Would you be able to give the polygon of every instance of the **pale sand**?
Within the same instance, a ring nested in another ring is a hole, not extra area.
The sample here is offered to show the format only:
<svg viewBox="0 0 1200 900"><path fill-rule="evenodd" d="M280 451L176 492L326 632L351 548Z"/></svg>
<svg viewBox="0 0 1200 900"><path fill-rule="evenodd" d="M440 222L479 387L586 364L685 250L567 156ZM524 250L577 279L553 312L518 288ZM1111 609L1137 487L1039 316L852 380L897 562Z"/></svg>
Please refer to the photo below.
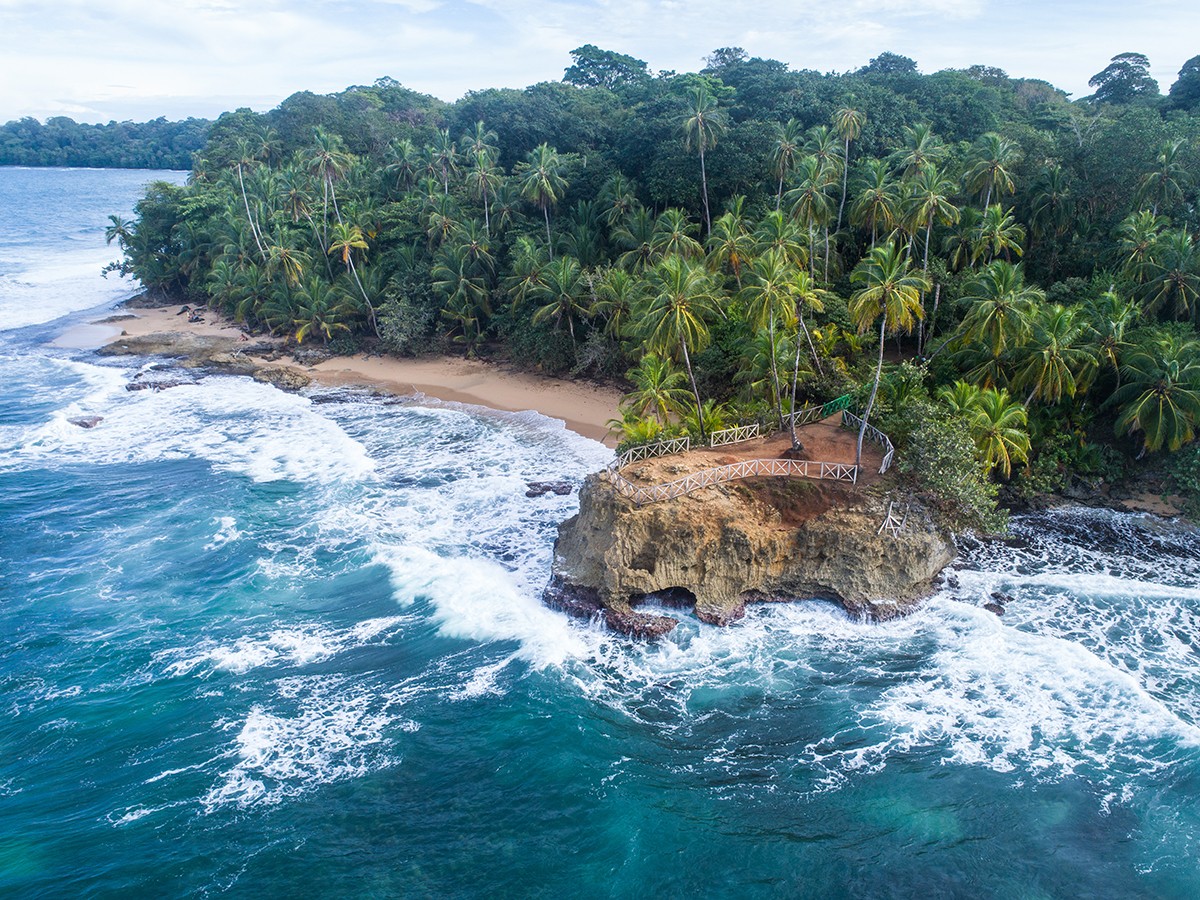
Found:
<svg viewBox="0 0 1200 900"><path fill-rule="evenodd" d="M495 364L453 357L409 359L358 356L336 357L312 367L300 367L318 383L330 386L363 386L399 395L419 393L438 400L480 406L508 412L533 411L564 422L572 431L614 447L618 440L608 430L607 421L619 417L618 406L622 395L615 389L527 373L506 370ZM87 348L110 343L122 335L139 336L162 332L181 331L204 335L238 336L239 327L206 310L203 323L187 323L187 315L176 315L179 306L149 309L128 309L106 319L69 328L54 342L60 346ZM284 359L275 364L297 367L291 359Z"/></svg>

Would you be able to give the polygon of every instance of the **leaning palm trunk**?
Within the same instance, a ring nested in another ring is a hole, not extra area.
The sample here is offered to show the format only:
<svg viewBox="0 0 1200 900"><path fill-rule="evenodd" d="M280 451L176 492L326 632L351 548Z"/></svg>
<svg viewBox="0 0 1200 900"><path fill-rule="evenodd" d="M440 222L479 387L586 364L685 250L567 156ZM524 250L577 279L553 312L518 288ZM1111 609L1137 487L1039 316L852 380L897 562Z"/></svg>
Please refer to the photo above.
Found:
<svg viewBox="0 0 1200 900"><path fill-rule="evenodd" d="M254 238L263 260L265 261L267 257L258 228L257 228L248 203L248 199L243 180L242 167L240 163L237 167L239 182L249 224Z"/></svg>
<svg viewBox="0 0 1200 900"><path fill-rule="evenodd" d="M554 258L554 253L550 227L550 223L548 209L548 204L543 206L543 209L545 221L549 258L552 262Z"/></svg>
<svg viewBox="0 0 1200 900"><path fill-rule="evenodd" d="M886 310L882 318L880 333L879 351L876 371L872 391L862 417L862 423L859 430L856 448L856 467L861 467L861 457L864 438L869 419L876 397L881 377L884 352L884 344L886 332L887 317Z"/></svg>
<svg viewBox="0 0 1200 900"><path fill-rule="evenodd" d="M778 415L779 425L782 430L783 424L782 397L775 350L774 312L772 308L769 318L769 347L771 354L771 372L773 385L774 399Z"/></svg>
<svg viewBox="0 0 1200 900"><path fill-rule="evenodd" d="M702 404L700 398L691 363L686 341L681 336L681 346L686 366L696 405L697 419L697 425L700 431L701 443L707 445L707 436L704 425L703 420Z"/></svg>
<svg viewBox="0 0 1200 900"><path fill-rule="evenodd" d="M702 188L706 227L706 237L711 235L711 221L705 164L705 157L703 143L703 138L701 138L699 153L702 181Z"/></svg>
<svg viewBox="0 0 1200 900"><path fill-rule="evenodd" d="M845 142L845 149L843 167L843 179L842 190L835 232L840 232L847 192L848 164L848 159L850 138L847 136Z"/></svg>
<svg viewBox="0 0 1200 900"><path fill-rule="evenodd" d="M355 282L368 308L370 321L373 329L377 337L382 339L376 315L375 309L366 292L357 273L356 267L354 265L352 256L347 256L347 266L351 272Z"/></svg>

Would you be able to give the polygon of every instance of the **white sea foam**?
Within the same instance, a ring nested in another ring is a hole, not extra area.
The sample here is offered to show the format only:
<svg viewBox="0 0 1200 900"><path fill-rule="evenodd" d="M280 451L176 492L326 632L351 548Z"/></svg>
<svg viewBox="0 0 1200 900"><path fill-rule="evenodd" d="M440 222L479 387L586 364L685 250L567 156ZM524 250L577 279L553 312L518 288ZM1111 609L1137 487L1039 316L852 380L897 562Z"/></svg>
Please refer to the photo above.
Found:
<svg viewBox="0 0 1200 900"><path fill-rule="evenodd" d="M214 519L213 523L219 526L212 538L203 548L207 551L211 551L241 538L243 534L237 527L236 519L231 516L225 516Z"/></svg>
<svg viewBox="0 0 1200 900"><path fill-rule="evenodd" d="M303 666L325 661L353 649L386 642L412 620L405 616L391 616L364 620L350 627L337 629L318 623L301 623L277 627L265 633L241 637L231 641L203 640L197 646L159 651L154 659L172 676L186 676L199 669L206 674L217 671L241 674L267 666Z"/></svg>
<svg viewBox="0 0 1200 900"><path fill-rule="evenodd" d="M277 683L277 696L271 706L255 704L242 721L223 724L223 730L235 732L234 745L228 756L234 765L221 773L212 788L199 801L206 814L230 805L243 808L276 803L322 785L353 778L399 763L390 735L417 730L418 724L398 714L408 697L402 689L382 693L343 677L326 676L284 679Z"/></svg>
<svg viewBox="0 0 1200 900"><path fill-rule="evenodd" d="M96 382L95 392L64 407L51 422L28 429L23 442L12 455L12 464L34 461L42 465L56 462L113 464L192 458L208 460L216 469L244 475L258 481L286 479L324 483L369 476L374 466L361 444L351 438L307 399L246 378L216 377L162 391L123 391L125 374L78 362L77 366ZM92 429L81 429L67 420L82 413L101 415L104 421Z"/></svg>

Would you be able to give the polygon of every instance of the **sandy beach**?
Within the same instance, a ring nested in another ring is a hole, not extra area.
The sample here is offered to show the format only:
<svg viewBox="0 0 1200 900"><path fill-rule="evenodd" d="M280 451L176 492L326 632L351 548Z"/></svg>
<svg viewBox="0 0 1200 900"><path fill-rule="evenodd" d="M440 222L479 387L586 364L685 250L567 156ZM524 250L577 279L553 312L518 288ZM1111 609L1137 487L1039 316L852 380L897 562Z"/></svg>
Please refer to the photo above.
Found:
<svg viewBox="0 0 1200 900"><path fill-rule="evenodd" d="M317 382L329 386L363 386L403 396L419 394L442 401L469 404L507 412L533 411L564 421L570 430L613 447L617 442L605 423L619 416L617 407L622 395L614 389L522 372L510 371L497 364L454 357L404 358L359 355L351 357L338 357L310 366L300 366L286 358L274 364L298 367ZM124 308L102 319L68 328L54 343L58 346L77 348L101 347L123 336L141 337L152 334L176 332L239 339L240 327L207 310L204 322L188 323L186 315L177 315L178 306L159 308Z"/></svg>

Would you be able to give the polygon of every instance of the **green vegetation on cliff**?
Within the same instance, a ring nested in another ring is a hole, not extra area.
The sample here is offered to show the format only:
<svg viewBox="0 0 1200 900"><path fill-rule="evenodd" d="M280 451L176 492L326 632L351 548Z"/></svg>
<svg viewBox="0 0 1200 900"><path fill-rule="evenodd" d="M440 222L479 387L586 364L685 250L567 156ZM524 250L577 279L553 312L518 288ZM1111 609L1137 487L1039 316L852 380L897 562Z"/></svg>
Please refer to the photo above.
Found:
<svg viewBox="0 0 1200 900"><path fill-rule="evenodd" d="M985 477L1031 492L1075 475L1112 476L1146 454L1170 454L1192 443L1200 413L1200 177L1200 117L1194 59L1166 98L1159 94L1140 54L1122 54L1092 80L1097 95L1074 103L1051 85L982 67L921 75L911 59L885 53L854 74L824 75L722 48L699 73L651 73L643 61L589 46L578 48L564 81L517 90L480 90L450 105L386 80L331 96L296 94L270 113L230 112L214 123L188 186L153 185L132 223L114 219L109 235L125 247L128 269L147 285L218 306L250 326L343 347L373 340L400 354L440 348L494 354L549 372L628 379L630 390L620 426L629 441L686 430L698 435L737 421L779 422L793 404L854 390L872 418L930 460L925 479L964 454L930 422L949 423L970 456L975 485L934 484L950 502L975 503L982 522L992 495Z"/></svg>

